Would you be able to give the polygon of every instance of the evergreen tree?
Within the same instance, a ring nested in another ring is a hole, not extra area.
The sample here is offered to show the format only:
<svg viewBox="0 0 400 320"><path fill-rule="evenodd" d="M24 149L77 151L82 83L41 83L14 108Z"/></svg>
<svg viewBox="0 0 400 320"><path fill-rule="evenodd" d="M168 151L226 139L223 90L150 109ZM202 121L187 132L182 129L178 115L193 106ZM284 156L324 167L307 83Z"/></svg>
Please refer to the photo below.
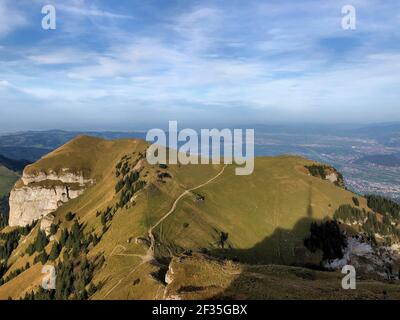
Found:
<svg viewBox="0 0 400 320"><path fill-rule="evenodd" d="M60 239L60 243L61 247L64 247L66 244L66 242L69 236L69 233L67 229L64 229L61 233Z"/></svg>
<svg viewBox="0 0 400 320"><path fill-rule="evenodd" d="M50 235L54 235L56 234L58 229L58 225L54 224L51 224L50 229Z"/></svg>
<svg viewBox="0 0 400 320"><path fill-rule="evenodd" d="M56 242L55 241L50 252L49 259L51 261L53 261L57 259L59 255L61 250L60 249L60 245Z"/></svg>
<svg viewBox="0 0 400 320"><path fill-rule="evenodd" d="M45 251L42 251L37 258L37 262L41 262L43 265L46 264L47 260L48 262L48 257Z"/></svg>
<svg viewBox="0 0 400 320"><path fill-rule="evenodd" d="M30 257L35 251L35 246L32 242L31 244L29 244L26 250L26 252Z"/></svg>

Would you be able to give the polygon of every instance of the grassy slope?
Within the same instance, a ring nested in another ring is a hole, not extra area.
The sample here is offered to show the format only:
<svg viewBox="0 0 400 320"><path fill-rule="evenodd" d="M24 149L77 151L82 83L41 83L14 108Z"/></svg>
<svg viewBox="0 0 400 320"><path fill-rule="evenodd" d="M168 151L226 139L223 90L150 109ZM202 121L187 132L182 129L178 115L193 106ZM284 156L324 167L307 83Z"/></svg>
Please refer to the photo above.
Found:
<svg viewBox="0 0 400 320"><path fill-rule="evenodd" d="M98 138L85 136L79 136L68 143L45 156L34 164L30 165L25 168L25 173L29 174L33 174L39 171L47 172L50 170L57 172L64 168L67 168L78 171L83 171L86 177L95 178L95 173L97 173L101 176L104 170L109 168L104 167L104 160L107 159L110 161L110 150L112 150L114 157L118 151L116 145L119 145L125 148L127 153L129 150L129 141L121 141L117 143L110 141L103 140Z"/></svg>
<svg viewBox="0 0 400 320"><path fill-rule="evenodd" d="M332 299L336 300L357 299L391 299L396 300L400 299L400 285L368 280L357 280L357 290L343 290L341 284L343 276L340 272L323 272L303 268L278 265L246 265L212 259L199 255L188 257L174 258L170 268L173 270L173 280L167 287L165 291L165 298L196 299L238 299L242 300L251 299L308 299L327 300ZM382 293L386 291L386 296Z"/></svg>
<svg viewBox="0 0 400 320"><path fill-rule="evenodd" d="M352 193L336 187L330 183L308 175L303 166L310 162L298 157L273 157L256 158L255 172L249 176L234 176L234 166L228 166L222 176L210 184L196 191L206 197L204 202L196 202L194 196L185 196L178 204L176 211L155 229L155 235L159 243L156 247L156 254L166 255L185 248L192 249L209 248L216 254L228 254L216 246L219 231L229 232L229 245L236 250L232 254L247 262L278 263L291 263L305 253L300 250L311 219L321 219L331 215L340 204L351 202ZM88 255L93 256L100 252L106 256L106 262L93 281L104 284L93 299L162 298L163 285L150 275L150 271L157 271L158 267L148 263L143 263L138 255L146 253L147 247L133 240L137 237L146 237L149 227L155 224L171 207L176 198L185 190L201 184L213 177L221 171L222 165L169 166L168 171L172 176L165 184L157 181L158 166L151 166L146 163L141 176L146 175L147 187L137 194L136 205L121 209L116 213L109 228L99 243ZM75 212L88 231L94 230L99 234L102 227L96 212L116 203L114 187L117 182L115 175L115 166L125 154L129 154L134 159L138 153L146 150L146 142L139 140L126 140L107 141L83 136L75 139L27 168L27 172L59 170L65 167L84 172L87 176L96 180L96 184L88 189L83 195L69 202L57 210L56 219L64 226L72 224L65 221L64 216L69 211ZM21 260L12 269L25 263L25 257L21 259L14 255L9 261ZM4 290L0 290L0 298L7 298ZM8 286L18 283L19 275ZM365 206L365 201L360 198L361 206ZM133 287L133 281L139 282ZM25 251L19 248L16 252ZM184 228L184 222L189 226Z"/></svg>
<svg viewBox="0 0 400 320"><path fill-rule="evenodd" d="M158 229L158 236L163 242L170 243L172 247L198 248L215 246L218 239L218 230L229 233L228 244L236 249L232 255L248 262L279 263L290 264L298 260L297 254L302 256L302 242L308 232L310 221L331 217L339 205L352 202L352 193L337 187L331 183L308 175L303 166L311 162L298 157L289 156L256 158L254 174L247 176L235 176L233 167L228 167L221 178L209 185L196 191L205 197L205 202L196 202L195 197L187 197L179 204L175 214L165 221ZM366 207L365 199L360 198L361 206ZM188 228L184 228L183 223L189 224ZM220 252L226 256L228 252Z"/></svg>
<svg viewBox="0 0 400 320"><path fill-rule="evenodd" d="M8 194L12 188L14 184L18 179L18 174L10 170L3 166L0 166L0 197L1 197Z"/></svg>

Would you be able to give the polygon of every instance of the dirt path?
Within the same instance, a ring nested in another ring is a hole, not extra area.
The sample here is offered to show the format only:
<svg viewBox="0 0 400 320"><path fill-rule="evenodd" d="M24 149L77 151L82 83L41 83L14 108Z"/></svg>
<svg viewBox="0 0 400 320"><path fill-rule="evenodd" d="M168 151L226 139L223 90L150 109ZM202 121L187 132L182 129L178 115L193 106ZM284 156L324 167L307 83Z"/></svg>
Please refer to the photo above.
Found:
<svg viewBox="0 0 400 320"><path fill-rule="evenodd" d="M174 202L170 210L158 220L156 224L149 228L148 233L148 235L150 239L150 243L149 252L150 252L153 257L154 255L155 240L154 237L153 230L157 227L174 212L177 206L177 205L182 198L191 192L198 189L203 187L209 184L215 180L220 176L222 175L227 165L225 165L219 173L215 176L202 184L190 189L185 190Z"/></svg>
<svg viewBox="0 0 400 320"><path fill-rule="evenodd" d="M122 253L114 254L114 252L118 247L122 248L126 250L124 246L120 245L116 245L109 256L115 255L118 256L132 256L139 257L143 260L129 272L128 275L121 279L106 293L105 298L120 285L124 279L125 279L134 272L141 266L146 263L155 260L154 256L155 242L153 231L158 226L174 212L180 200L185 196L189 194L193 191L203 187L209 184L215 180L222 175L227 165L225 165L218 174L207 181L195 187L186 190L181 194L178 197L174 202L170 210L159 219L154 225L150 227L148 231L148 235L150 239L150 245L145 255L133 254L124 254Z"/></svg>

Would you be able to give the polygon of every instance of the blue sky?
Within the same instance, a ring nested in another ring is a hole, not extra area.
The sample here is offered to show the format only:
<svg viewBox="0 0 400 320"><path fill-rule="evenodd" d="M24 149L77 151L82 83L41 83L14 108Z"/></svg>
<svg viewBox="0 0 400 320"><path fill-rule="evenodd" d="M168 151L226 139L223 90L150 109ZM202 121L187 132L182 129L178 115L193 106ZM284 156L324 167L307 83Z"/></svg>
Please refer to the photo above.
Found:
<svg viewBox="0 0 400 320"><path fill-rule="evenodd" d="M133 0L106 1L95 0L25 1L0 0L0 131L27 129L111 129L132 130L164 124L169 120L176 120L190 124L233 124L281 122L369 122L400 121L400 2L396 0L325 0L247 1ZM53 4L57 11L57 30L43 30L41 26L41 8L47 4ZM349 3L356 8L357 18L356 30L345 30L341 27L342 7Z"/></svg>

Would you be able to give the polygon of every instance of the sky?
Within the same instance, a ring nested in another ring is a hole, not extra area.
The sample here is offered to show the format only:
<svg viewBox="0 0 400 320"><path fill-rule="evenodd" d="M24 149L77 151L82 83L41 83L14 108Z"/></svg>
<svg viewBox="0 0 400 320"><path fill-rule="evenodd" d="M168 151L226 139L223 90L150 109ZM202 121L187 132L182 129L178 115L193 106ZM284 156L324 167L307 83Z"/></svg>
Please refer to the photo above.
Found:
<svg viewBox="0 0 400 320"><path fill-rule="evenodd" d="M396 0L257 0L202 1L180 0L114 0L34 0L26 1L0 0L0 131L36 129L132 130L159 126L171 120L177 120L189 125L212 126L216 124L285 123L362 123L400 121L400 2ZM42 29L42 6L53 4L56 10L56 30ZM356 25L354 30L342 29L343 5L352 5L356 10Z"/></svg>

